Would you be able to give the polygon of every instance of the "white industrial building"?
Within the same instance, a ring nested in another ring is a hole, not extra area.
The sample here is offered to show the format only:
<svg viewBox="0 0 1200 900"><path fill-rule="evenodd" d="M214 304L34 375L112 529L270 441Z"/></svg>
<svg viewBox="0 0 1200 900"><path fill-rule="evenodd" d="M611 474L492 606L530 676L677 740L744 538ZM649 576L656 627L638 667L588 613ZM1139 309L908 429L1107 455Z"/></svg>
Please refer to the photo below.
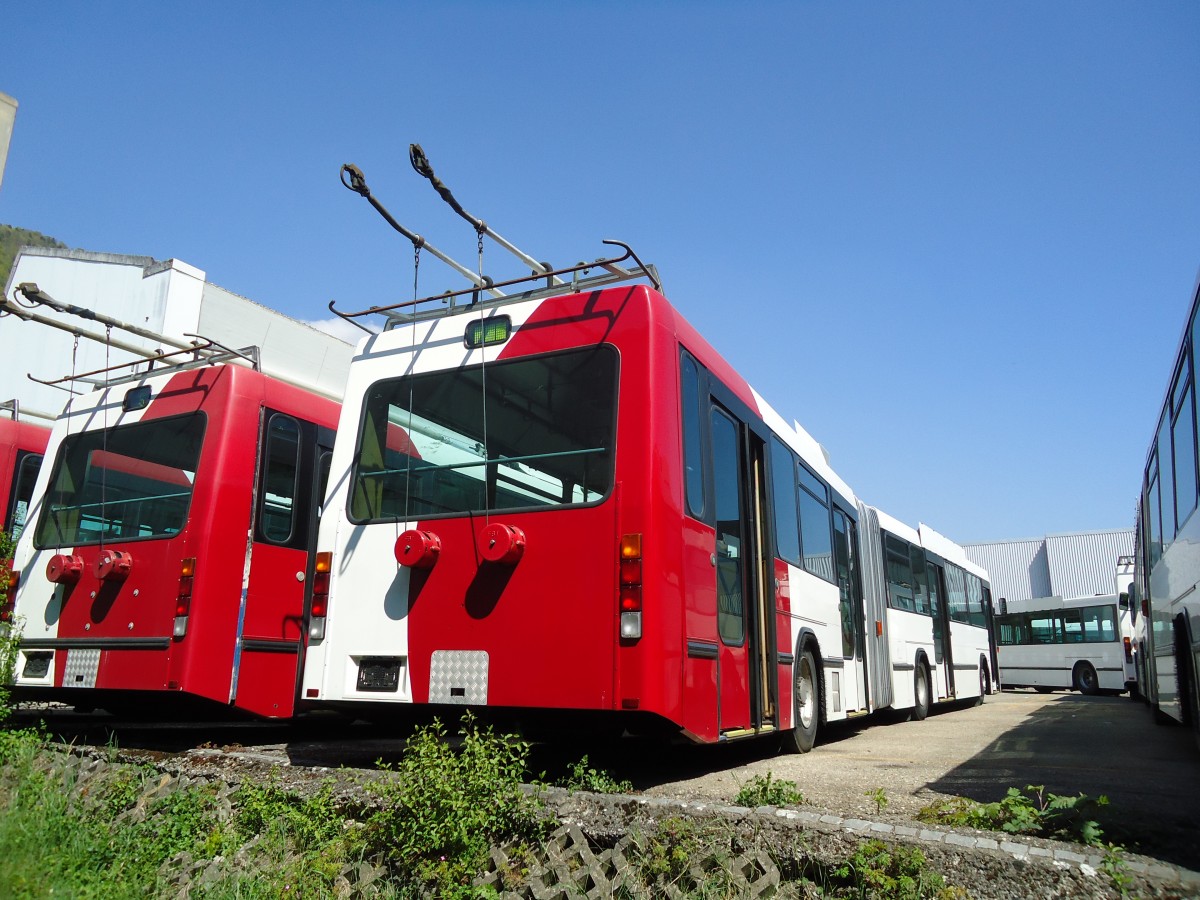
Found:
<svg viewBox="0 0 1200 900"><path fill-rule="evenodd" d="M996 609L1000 611L999 600L1027 600L1054 596L1071 598L1113 593L1118 559L1133 553L1134 529L1059 534L1030 539L968 544L963 545L968 558L988 571Z"/></svg>
<svg viewBox="0 0 1200 900"><path fill-rule="evenodd" d="M26 306L15 288L29 282L59 303L81 307L177 341L192 341L195 334L232 349L258 348L262 371L340 401L354 347L345 341L208 282L203 271L178 260L159 261L145 257L45 248L24 248L19 252L3 290L8 305L108 338L105 325L39 306ZM31 321L22 321L16 313L0 316L5 365L0 370L0 403L15 399L26 412L58 415L69 397L65 384L55 387L40 383L134 361L139 357L105 343L84 339L77 342L71 334ZM173 349L114 328L110 338L147 350ZM90 385L79 382L76 390L90 390Z"/></svg>

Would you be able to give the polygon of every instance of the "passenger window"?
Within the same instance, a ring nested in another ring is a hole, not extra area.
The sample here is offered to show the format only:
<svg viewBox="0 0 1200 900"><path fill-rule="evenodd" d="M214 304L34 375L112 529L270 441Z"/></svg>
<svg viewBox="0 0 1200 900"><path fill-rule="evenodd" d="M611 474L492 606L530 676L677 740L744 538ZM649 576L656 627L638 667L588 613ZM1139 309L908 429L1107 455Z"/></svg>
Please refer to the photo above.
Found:
<svg viewBox="0 0 1200 900"><path fill-rule="evenodd" d="M913 592L915 611L926 615L930 614L930 601L928 577L925 555L922 548L910 545L910 554L913 576Z"/></svg>
<svg viewBox="0 0 1200 900"><path fill-rule="evenodd" d="M264 474L260 491L260 532L263 538L274 543L285 543L291 538L294 527L300 447L300 428L295 419L275 413L270 419L267 428Z"/></svg>
<svg viewBox="0 0 1200 900"><path fill-rule="evenodd" d="M968 602L964 570L952 564L947 564L945 570L947 597L947 605L949 616L952 620L963 622L969 621Z"/></svg>
<svg viewBox="0 0 1200 900"><path fill-rule="evenodd" d="M1176 534L1176 525L1174 513L1174 477L1172 461L1169 409L1163 411L1163 416L1160 422L1157 439L1160 487L1162 504L1162 530L1161 534L1163 551L1171 544Z"/></svg>
<svg viewBox="0 0 1200 900"><path fill-rule="evenodd" d="M744 641L745 633L743 587L748 574L744 568L741 498L741 473L739 461L738 426L729 417L714 408L711 416L716 516L716 563L718 615L718 633L726 645L741 645Z"/></svg>
<svg viewBox="0 0 1200 900"><path fill-rule="evenodd" d="M1174 503L1177 521L1181 526L1195 509L1197 500L1196 453L1194 422L1193 385L1185 362L1182 390L1176 390L1174 423L1172 429L1172 442L1174 455L1175 491Z"/></svg>
<svg viewBox="0 0 1200 900"><path fill-rule="evenodd" d="M700 407L699 370L696 362L686 351L681 358L681 411L685 476L685 491L688 512L695 518L702 518L705 512L702 455L702 440Z"/></svg>
<svg viewBox="0 0 1200 900"><path fill-rule="evenodd" d="M26 521L35 483L44 456L40 454L24 452L17 465L13 481L13 488L11 504L3 527L14 542L19 538Z"/></svg>
<svg viewBox="0 0 1200 900"><path fill-rule="evenodd" d="M827 488L801 464L798 469L801 488L799 493L803 559L806 570L830 582L834 581L831 521Z"/></svg>
<svg viewBox="0 0 1200 900"><path fill-rule="evenodd" d="M797 565L801 565L800 538L800 528L797 508L795 480L795 461L789 449L775 437L771 439L771 467L774 519L777 542L777 553L780 558Z"/></svg>
<svg viewBox="0 0 1200 900"><path fill-rule="evenodd" d="M889 606L894 609L915 612L914 588L909 544L891 535L884 535L886 564L888 580Z"/></svg>

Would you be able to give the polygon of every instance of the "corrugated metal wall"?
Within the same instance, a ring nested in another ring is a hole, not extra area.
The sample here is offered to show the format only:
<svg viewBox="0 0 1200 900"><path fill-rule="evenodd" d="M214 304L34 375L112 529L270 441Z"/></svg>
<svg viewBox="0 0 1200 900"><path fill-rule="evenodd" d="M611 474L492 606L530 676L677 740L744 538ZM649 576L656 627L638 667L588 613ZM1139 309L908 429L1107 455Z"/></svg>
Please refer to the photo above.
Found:
<svg viewBox="0 0 1200 900"><path fill-rule="evenodd" d="M1076 597L1113 592L1117 557L1133 553L1133 529L1053 535L1037 539L1006 541L964 545L968 558L989 571L993 598L1024 599L1051 596Z"/></svg>
<svg viewBox="0 0 1200 900"><path fill-rule="evenodd" d="M1133 529L1125 530L1047 536L1046 543L1053 594L1067 598L1114 593L1116 558L1133 553Z"/></svg>

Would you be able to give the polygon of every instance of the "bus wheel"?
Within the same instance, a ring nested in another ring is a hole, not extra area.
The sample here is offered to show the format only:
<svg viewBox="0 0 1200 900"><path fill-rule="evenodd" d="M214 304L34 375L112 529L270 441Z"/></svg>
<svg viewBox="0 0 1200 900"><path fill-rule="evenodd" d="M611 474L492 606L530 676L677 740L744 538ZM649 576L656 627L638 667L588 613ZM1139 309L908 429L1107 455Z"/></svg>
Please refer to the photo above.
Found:
<svg viewBox="0 0 1200 900"><path fill-rule="evenodd" d="M917 721L923 720L927 717L930 706L930 691L928 671L923 663L919 662L916 667L914 679L914 688L915 704L912 711L911 718Z"/></svg>
<svg viewBox="0 0 1200 900"><path fill-rule="evenodd" d="M1075 687L1082 693L1086 695L1095 695L1099 693L1098 677L1095 669L1089 662L1083 661L1075 665L1074 678Z"/></svg>
<svg viewBox="0 0 1200 900"><path fill-rule="evenodd" d="M819 722L819 706L820 698L817 680L815 659L811 650L803 649L796 661L793 688L793 728L784 733L782 743L785 752L794 753L805 753L811 750L814 744Z"/></svg>
<svg viewBox="0 0 1200 900"><path fill-rule="evenodd" d="M976 706L982 705L990 691L990 677L986 665L981 663L979 671L979 678L980 694L975 703Z"/></svg>

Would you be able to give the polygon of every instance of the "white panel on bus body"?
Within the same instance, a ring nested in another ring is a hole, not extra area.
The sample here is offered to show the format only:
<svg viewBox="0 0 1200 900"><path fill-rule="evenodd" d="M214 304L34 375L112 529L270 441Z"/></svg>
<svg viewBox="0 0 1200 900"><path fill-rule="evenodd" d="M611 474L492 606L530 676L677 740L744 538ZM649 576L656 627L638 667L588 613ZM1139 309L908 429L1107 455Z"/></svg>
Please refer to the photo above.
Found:
<svg viewBox="0 0 1200 900"><path fill-rule="evenodd" d="M330 581L329 610L324 639L309 644L304 670L304 695L316 688L322 700L358 699L385 702L412 702L411 689L407 676L410 569L400 566L394 558L394 541L410 526L400 523L371 526L352 526L342 522L341 528L358 538L351 551L335 552ZM395 691L360 689L360 677L363 660L396 659L401 666L402 675ZM339 495L337 513L344 517L345 493ZM337 518L331 512L325 520Z"/></svg>
<svg viewBox="0 0 1200 900"><path fill-rule="evenodd" d="M468 350L464 338L466 327L479 316L468 312L387 330L362 341L350 367L331 467L330 488L318 538L317 550L333 552L328 614L324 639L309 643L304 660L302 697L324 701L413 702L408 676L409 638L407 616L410 570L397 564L394 554L395 541L406 529L418 527L418 521L358 525L348 521L348 496L365 395L377 381L426 372L452 369L496 360L505 345ZM361 690L361 668L365 660L401 659L404 673L397 691ZM504 307L503 314L511 319L515 333L543 301L533 300ZM433 702L457 702L459 690L482 694L486 703L486 663L482 689L475 681L470 688L456 677L448 681L447 698ZM427 526L436 534L436 520Z"/></svg>
<svg viewBox="0 0 1200 900"><path fill-rule="evenodd" d="M816 638L818 659L825 662L824 676L826 688L824 703L827 722L846 718L846 699L840 688L852 674L853 660L845 661L846 671L828 664L832 661L840 661L842 656L839 590L838 586L789 563L788 568L790 623L789 647L797 651L801 633L807 629ZM836 695L832 686L834 673L841 673L842 680ZM786 677L794 677L794 672L789 672Z"/></svg>

